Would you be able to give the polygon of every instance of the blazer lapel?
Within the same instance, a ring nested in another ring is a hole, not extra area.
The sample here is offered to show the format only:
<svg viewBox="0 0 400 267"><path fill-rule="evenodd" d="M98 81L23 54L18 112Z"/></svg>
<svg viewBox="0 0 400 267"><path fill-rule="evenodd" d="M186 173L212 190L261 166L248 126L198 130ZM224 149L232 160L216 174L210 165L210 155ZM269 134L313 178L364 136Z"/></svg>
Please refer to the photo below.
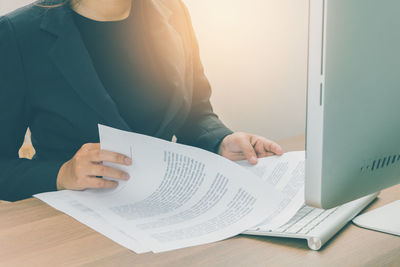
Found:
<svg viewBox="0 0 400 267"><path fill-rule="evenodd" d="M125 130L130 130L130 128L120 115L115 104L105 89L102 83L98 77L87 50L74 23L70 8L64 6L48 9L45 14L41 24L41 28L59 37L52 48L49 52L49 56L66 79L81 98L110 126Z"/></svg>
<svg viewBox="0 0 400 267"><path fill-rule="evenodd" d="M159 64L160 71L162 71L168 86L173 89L173 93L171 100L158 131L155 136L162 136L168 126L172 125L173 121L184 120L178 113L181 115L187 114L191 103L191 86L188 86L186 77L187 73L187 58L181 36L172 26L169 21L172 14L170 10L160 1L156 0L139 0L134 2L134 9L137 15L141 15L141 24L144 28L146 41L149 46L151 52Z"/></svg>

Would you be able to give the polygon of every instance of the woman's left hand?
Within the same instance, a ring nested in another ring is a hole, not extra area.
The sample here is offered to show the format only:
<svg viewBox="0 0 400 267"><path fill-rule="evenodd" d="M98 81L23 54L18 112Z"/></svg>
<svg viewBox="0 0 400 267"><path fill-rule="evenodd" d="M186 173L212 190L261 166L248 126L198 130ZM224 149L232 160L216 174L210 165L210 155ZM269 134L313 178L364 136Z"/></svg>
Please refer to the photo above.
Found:
<svg viewBox="0 0 400 267"><path fill-rule="evenodd" d="M218 154L231 160L236 161L247 159L250 164L257 164L259 158L266 157L274 155L282 155L283 151L281 147L276 143L263 137L251 134L244 133L240 132L236 132L232 134L225 137L221 143L218 152Z"/></svg>

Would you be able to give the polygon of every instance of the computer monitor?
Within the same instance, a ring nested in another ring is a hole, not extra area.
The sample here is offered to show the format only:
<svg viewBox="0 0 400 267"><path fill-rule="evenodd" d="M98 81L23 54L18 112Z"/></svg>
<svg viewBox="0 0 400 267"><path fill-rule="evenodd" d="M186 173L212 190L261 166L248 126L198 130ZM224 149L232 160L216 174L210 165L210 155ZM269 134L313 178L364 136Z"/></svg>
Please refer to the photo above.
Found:
<svg viewBox="0 0 400 267"><path fill-rule="evenodd" d="M306 204L311 206L328 209L383 189L400 183L400 17L400 0L310 0L309 46L307 109L306 166L305 194Z"/></svg>

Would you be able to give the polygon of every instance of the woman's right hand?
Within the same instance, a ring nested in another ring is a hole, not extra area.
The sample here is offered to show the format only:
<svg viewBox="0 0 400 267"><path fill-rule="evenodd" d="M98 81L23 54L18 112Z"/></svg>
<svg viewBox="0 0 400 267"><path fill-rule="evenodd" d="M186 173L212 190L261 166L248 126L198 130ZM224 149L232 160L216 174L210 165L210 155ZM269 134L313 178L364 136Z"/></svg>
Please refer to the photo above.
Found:
<svg viewBox="0 0 400 267"><path fill-rule="evenodd" d="M103 165L103 161L111 162L128 166L132 164L132 160L124 155L109 151L101 150L99 143L89 143L82 146L72 159L63 164L59 171L57 178L57 189L60 190L68 189L73 190L82 190L90 188L115 188L119 183L97 177L102 176L123 180L128 180L129 176L128 173Z"/></svg>

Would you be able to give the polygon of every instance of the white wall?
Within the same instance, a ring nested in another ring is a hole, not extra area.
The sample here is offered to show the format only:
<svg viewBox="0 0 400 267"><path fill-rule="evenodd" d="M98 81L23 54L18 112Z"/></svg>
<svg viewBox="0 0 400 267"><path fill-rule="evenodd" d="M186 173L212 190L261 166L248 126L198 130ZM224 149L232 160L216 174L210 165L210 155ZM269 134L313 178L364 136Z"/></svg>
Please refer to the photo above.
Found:
<svg viewBox="0 0 400 267"><path fill-rule="evenodd" d="M184 0L190 10L193 22L200 44L201 54L207 75L213 87L213 93L212 100L215 110L226 123L235 130L256 133L275 139L284 138L303 133L305 129L305 118L307 59L308 0Z"/></svg>
<svg viewBox="0 0 400 267"><path fill-rule="evenodd" d="M201 54L207 75L213 87L213 93L212 100L215 110L226 124L236 131L246 131L277 139L293 136L304 132L305 124L305 105L308 13L308 0L184 0L190 10L193 22L200 44ZM0 15L8 12L19 6L32 2L32 0L0 0Z"/></svg>
<svg viewBox="0 0 400 267"><path fill-rule="evenodd" d="M33 2L33 0L0 0L0 15L3 15L16 9L17 8Z"/></svg>

